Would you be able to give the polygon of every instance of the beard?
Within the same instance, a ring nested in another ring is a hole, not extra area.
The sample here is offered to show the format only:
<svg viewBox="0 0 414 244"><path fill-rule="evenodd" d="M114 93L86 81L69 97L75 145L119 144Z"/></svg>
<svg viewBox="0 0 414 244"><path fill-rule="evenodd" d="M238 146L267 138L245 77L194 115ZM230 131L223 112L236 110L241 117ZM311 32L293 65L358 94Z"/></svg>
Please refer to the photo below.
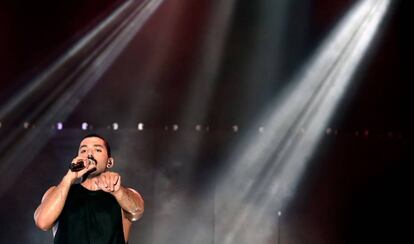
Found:
<svg viewBox="0 0 414 244"><path fill-rule="evenodd" d="M85 179L81 181L83 181L87 179L88 178L92 178L99 175L99 174L103 172L98 172L97 169L98 163L96 159L92 156L90 157L88 157L88 159L89 163L95 165L95 168L91 169L87 172L85 174L82 178Z"/></svg>

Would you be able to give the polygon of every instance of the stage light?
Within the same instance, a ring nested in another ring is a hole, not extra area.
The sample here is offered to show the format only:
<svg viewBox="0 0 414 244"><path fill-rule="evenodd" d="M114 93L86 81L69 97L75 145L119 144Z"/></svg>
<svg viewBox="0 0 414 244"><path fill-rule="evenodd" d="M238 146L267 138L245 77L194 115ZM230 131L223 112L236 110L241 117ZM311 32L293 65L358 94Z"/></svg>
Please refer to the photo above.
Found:
<svg viewBox="0 0 414 244"><path fill-rule="evenodd" d="M216 185L215 209L216 209L215 241L222 244L245 243L267 243L276 227L275 217L282 213L276 209L283 209L295 194L302 175L319 144L321 138L325 133L332 134L332 129L325 129L351 82L358 68L362 65L377 31L390 4L390 0L364 0L356 4L322 44L309 61L285 89L282 94L269 104L266 110L247 134L245 139L235 148L227 163L228 167L222 170ZM265 127L267 132L257 136L257 124Z"/></svg>
<svg viewBox="0 0 414 244"><path fill-rule="evenodd" d="M327 135L331 135L332 133L332 129L331 128L327 128L326 131L326 133Z"/></svg>
<svg viewBox="0 0 414 244"><path fill-rule="evenodd" d="M262 126L260 127L259 127L258 131L261 133L265 132L264 131L264 127Z"/></svg>
<svg viewBox="0 0 414 244"><path fill-rule="evenodd" d="M118 130L119 128L119 124L116 122L115 121L112 125L112 129L114 130Z"/></svg>
<svg viewBox="0 0 414 244"><path fill-rule="evenodd" d="M196 131L201 131L202 129L202 125L198 124L195 126Z"/></svg>
<svg viewBox="0 0 414 244"><path fill-rule="evenodd" d="M84 122L81 124L81 129L83 130L87 130L89 127L88 123Z"/></svg>
<svg viewBox="0 0 414 244"><path fill-rule="evenodd" d="M173 124L172 129L174 130L172 131L177 131L179 129L179 125L177 124Z"/></svg>
<svg viewBox="0 0 414 244"><path fill-rule="evenodd" d="M144 129L144 124L142 123L138 123L138 127L137 125L139 131L145 130Z"/></svg>
<svg viewBox="0 0 414 244"><path fill-rule="evenodd" d="M51 61L44 70L40 70L32 80L28 81L26 85L0 107L0 118L8 118L11 122L16 121L16 125L20 127L22 122L20 116L24 115L34 120L40 129L53 125L58 121L63 121L68 118L99 81L102 77L118 58L119 56L136 36L138 32L165 0L149 0L147 1L124 1L115 7L92 26L88 32L82 33L75 41L72 46L68 48L57 58ZM53 135L53 130L27 130L23 136L13 131L3 136L0 142L0 155L1 161L0 172L8 172L8 180L0 185L0 196L14 184L20 174L21 169L25 168L35 157ZM15 167L15 162L20 162L20 167ZM82 127L82 131L88 128ZM92 129L91 125L87 126Z"/></svg>
<svg viewBox="0 0 414 244"><path fill-rule="evenodd" d="M23 126L25 129L29 129L30 125L30 123L28 122L24 122Z"/></svg>
<svg viewBox="0 0 414 244"><path fill-rule="evenodd" d="M56 124L57 131L58 130L62 130L63 128L63 123L59 122Z"/></svg>
<svg viewBox="0 0 414 244"><path fill-rule="evenodd" d="M238 132L239 128L238 125L234 125L233 124L232 129L234 133Z"/></svg>

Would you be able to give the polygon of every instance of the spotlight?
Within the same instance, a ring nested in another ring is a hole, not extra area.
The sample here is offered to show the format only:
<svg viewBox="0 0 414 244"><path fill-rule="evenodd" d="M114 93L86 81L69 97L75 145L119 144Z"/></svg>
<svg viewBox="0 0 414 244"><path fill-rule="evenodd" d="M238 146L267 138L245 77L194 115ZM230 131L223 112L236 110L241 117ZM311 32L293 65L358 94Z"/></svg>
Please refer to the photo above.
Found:
<svg viewBox="0 0 414 244"><path fill-rule="evenodd" d="M327 135L331 135L332 133L332 129L331 128L327 128L326 131L326 133Z"/></svg>
<svg viewBox="0 0 414 244"><path fill-rule="evenodd" d="M138 128L137 126L138 130L142 131L143 129L144 131L144 124L142 123L138 123Z"/></svg>
<svg viewBox="0 0 414 244"><path fill-rule="evenodd" d="M352 82L356 73L369 51L369 45L374 39L377 30L381 30L381 22L391 1L387 0L380 1L364 0L357 3L337 26L293 79L285 88L282 95L269 103L258 120L266 129L266 133L259 135L248 134L228 157L227 168L220 173L220 177L216 180L215 197L215 205L217 220L215 236L215 242L223 244L246 243L269 243L269 238L273 238L275 229L281 228L275 221L275 216L281 216L282 212L278 210L289 204L298 189L299 184L310 158L319 149L318 145L323 135L337 132L326 126L335 114L339 113L337 109ZM356 131L355 135L364 135L364 130ZM238 130L233 125L233 131Z"/></svg>
<svg viewBox="0 0 414 244"><path fill-rule="evenodd" d="M118 130L119 126L120 125L116 122L115 121L112 125L112 129L114 130Z"/></svg>
<svg viewBox="0 0 414 244"><path fill-rule="evenodd" d="M202 129L202 125L198 124L195 126L196 131L201 131Z"/></svg>
<svg viewBox="0 0 414 244"><path fill-rule="evenodd" d="M87 130L89 126L88 123L84 122L83 122L81 126L82 130Z"/></svg>
<svg viewBox="0 0 414 244"><path fill-rule="evenodd" d="M259 127L258 131L261 133L265 132L264 131L264 127L262 126L263 127Z"/></svg>
<svg viewBox="0 0 414 244"><path fill-rule="evenodd" d="M233 125L232 128L233 132L236 132L234 133L238 132L239 128L238 125Z"/></svg>
<svg viewBox="0 0 414 244"><path fill-rule="evenodd" d="M63 123L59 122L56 124L57 131L58 130L62 130L63 128Z"/></svg>
<svg viewBox="0 0 414 244"><path fill-rule="evenodd" d="M177 131L179 128L178 124L173 124L172 129L173 127L173 131Z"/></svg>
<svg viewBox="0 0 414 244"><path fill-rule="evenodd" d="M30 125L30 123L28 122L24 122L23 126L25 129L29 129Z"/></svg>

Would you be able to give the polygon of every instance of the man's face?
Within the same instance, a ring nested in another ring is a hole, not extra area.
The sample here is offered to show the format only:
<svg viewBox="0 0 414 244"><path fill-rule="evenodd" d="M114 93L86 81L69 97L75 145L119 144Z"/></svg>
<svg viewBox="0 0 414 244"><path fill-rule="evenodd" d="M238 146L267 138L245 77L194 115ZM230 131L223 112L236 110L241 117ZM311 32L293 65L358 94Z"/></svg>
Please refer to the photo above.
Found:
<svg viewBox="0 0 414 244"><path fill-rule="evenodd" d="M99 174L105 171L107 167L108 164L108 160L113 160L109 158L108 159L108 154L107 150L105 146L105 142L101 138L95 137L89 137L82 140L79 147L78 156L80 156L84 158L93 157L94 160L95 158L97 170L90 174L93 175Z"/></svg>

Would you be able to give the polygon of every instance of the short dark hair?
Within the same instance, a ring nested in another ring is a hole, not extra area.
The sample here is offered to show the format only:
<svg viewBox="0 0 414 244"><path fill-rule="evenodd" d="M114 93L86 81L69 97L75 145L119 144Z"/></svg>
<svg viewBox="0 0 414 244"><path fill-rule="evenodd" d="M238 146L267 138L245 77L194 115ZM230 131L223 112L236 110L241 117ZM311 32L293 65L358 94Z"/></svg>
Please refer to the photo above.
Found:
<svg viewBox="0 0 414 244"><path fill-rule="evenodd" d="M81 141L87 138L94 137L96 137L102 139L104 142L104 146L105 146L107 151L108 157L111 157L111 149L109 144L105 138L95 133L90 133L92 134L88 134L81 139Z"/></svg>

